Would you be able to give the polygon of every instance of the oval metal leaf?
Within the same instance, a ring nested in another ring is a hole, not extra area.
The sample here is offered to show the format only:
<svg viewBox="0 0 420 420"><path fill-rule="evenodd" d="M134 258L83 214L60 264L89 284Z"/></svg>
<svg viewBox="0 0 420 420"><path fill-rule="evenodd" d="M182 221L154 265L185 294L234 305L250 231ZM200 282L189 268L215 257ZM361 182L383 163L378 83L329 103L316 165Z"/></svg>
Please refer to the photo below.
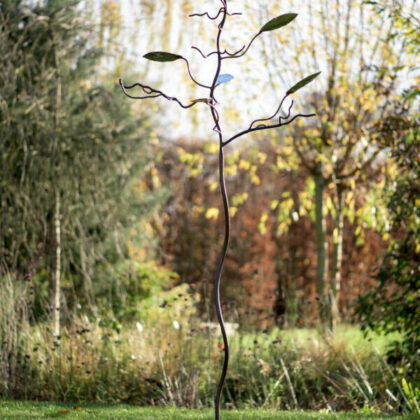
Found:
<svg viewBox="0 0 420 420"><path fill-rule="evenodd" d="M297 15L296 13L287 13L289 14L284 14L277 17L271 20L264 25L260 31L260 33L263 32L275 30L282 27L286 25L295 19Z"/></svg>
<svg viewBox="0 0 420 420"><path fill-rule="evenodd" d="M234 76L233 76L229 74L220 74L216 82L216 85L219 85L223 83L226 83L234 79Z"/></svg>
<svg viewBox="0 0 420 420"><path fill-rule="evenodd" d="M150 52L144 55L143 57L149 60L160 62L170 62L175 61L182 58L183 57L179 55L166 52L156 51L158 52Z"/></svg>
<svg viewBox="0 0 420 420"><path fill-rule="evenodd" d="M321 71L307 77L303 79L297 83L291 88L287 91L287 95L295 93L295 92L311 82L321 73Z"/></svg>

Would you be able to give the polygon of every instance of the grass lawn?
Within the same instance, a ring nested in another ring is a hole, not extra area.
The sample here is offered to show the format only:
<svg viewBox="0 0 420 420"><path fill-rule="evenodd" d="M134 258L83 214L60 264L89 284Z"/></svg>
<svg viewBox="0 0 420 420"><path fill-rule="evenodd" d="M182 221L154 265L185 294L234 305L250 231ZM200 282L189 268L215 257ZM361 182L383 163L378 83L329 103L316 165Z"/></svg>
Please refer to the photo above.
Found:
<svg viewBox="0 0 420 420"><path fill-rule="evenodd" d="M14 419L18 420L41 419L92 419L133 420L176 419L212 420L214 416L212 410L191 410L171 408L146 408L123 405L90 404L86 405L73 405L62 403L47 403L8 401L2 400L0 404L0 420ZM334 414L307 412L283 412L268 410L248 410L246 411L224 411L221 416L222 420L303 420L340 419L344 420L361 419L408 419L412 420L419 419L417 415L405 416L391 416L376 414L352 413L344 413Z"/></svg>

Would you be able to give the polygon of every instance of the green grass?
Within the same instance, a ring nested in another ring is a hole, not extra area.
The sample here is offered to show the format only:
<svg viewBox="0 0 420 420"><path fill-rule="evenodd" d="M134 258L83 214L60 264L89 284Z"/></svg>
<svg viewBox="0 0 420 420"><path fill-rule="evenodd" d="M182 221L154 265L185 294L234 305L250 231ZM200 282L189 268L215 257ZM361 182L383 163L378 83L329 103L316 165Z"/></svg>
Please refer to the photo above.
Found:
<svg viewBox="0 0 420 420"><path fill-rule="evenodd" d="M29 328L25 334L17 334L8 340L8 344L20 342L19 346L4 349L3 353L16 356L0 358L0 400L57 401L89 404L98 401L109 404L122 402L145 407L158 406L210 407L213 402L223 356L219 346L220 338L211 336L193 322L195 332L191 335L189 325L176 330L172 325L158 324L153 329L145 325L141 332L135 326L125 325L119 333L102 324L82 320L73 327L64 328L59 347L45 324ZM357 412L366 406L376 412L396 412L408 409L410 405L402 388L403 379L414 387L416 383L409 372L387 364L383 355L390 338L372 334L366 339L356 327L342 326L332 335L312 329L271 330L264 332L241 331L231 338L231 361L224 393L225 406L241 410L256 407L318 411L322 409ZM86 329L86 333L80 332L80 324Z"/></svg>
<svg viewBox="0 0 420 420"><path fill-rule="evenodd" d="M141 420L167 420L171 419L178 420L190 419L199 420L212 420L214 416L212 410L192 410L172 408L171 407L163 408L140 407L120 405L91 404L78 406L62 403L49 403L10 401L0 401L0 420L14 419L18 420L53 419L84 419ZM404 418L412 420L419 419L414 415L402 417L377 414L361 413L340 413L336 414L305 412L284 412L269 410L248 410L244 411L224 411L221 416L222 420L319 420L324 419L328 420L339 419L345 420L360 419L391 419L395 420Z"/></svg>

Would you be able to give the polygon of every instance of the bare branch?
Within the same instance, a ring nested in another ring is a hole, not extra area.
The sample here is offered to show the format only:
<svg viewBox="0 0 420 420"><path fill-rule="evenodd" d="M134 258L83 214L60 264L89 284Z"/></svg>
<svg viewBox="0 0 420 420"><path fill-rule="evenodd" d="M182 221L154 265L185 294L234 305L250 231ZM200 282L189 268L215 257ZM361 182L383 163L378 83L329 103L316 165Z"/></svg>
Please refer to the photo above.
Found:
<svg viewBox="0 0 420 420"><path fill-rule="evenodd" d="M357 141L353 141L349 139L344 155L341 159L339 159L335 166L336 166L337 171L335 172L340 172L344 169L345 165L349 158L353 150L357 143Z"/></svg>
<svg viewBox="0 0 420 420"><path fill-rule="evenodd" d="M257 127L245 130L235 135L226 141L222 144L223 147L230 143L239 137L246 134L253 132L270 129L278 128L287 125L291 123L295 120L300 117L304 117L306 118L315 116L317 114L298 114L288 121L284 122L281 122L281 117L279 123L274 125L267 125L269 126L262 124Z"/></svg>
<svg viewBox="0 0 420 420"><path fill-rule="evenodd" d="M244 50L246 46L245 45L240 49L234 53L230 53L225 49L223 53L222 51L222 54L226 54L228 57L233 58L234 58L235 55L239 53L243 50Z"/></svg>
<svg viewBox="0 0 420 420"><path fill-rule="evenodd" d="M189 17L207 17L211 20L216 20L220 15L220 14L225 12L226 8L225 7L221 7L223 8L220 8L217 14L213 17L207 12L201 13L194 13L189 15ZM242 13L230 13L226 11L226 15L229 16L242 15Z"/></svg>
<svg viewBox="0 0 420 420"><path fill-rule="evenodd" d="M227 15L227 5L226 0L221 0L224 7L223 16L218 26L218 33L216 38L217 56L217 68L215 73L214 78L210 91L210 97L212 101L210 105L212 116L215 123L213 130L218 133L219 137L220 150L222 150L223 142L223 134L219 122L220 120L218 112L215 106L217 101L214 95L215 90L217 86L217 81L221 71L222 63L220 45L221 37ZM220 399L220 392L218 392L216 400Z"/></svg>
<svg viewBox="0 0 420 420"><path fill-rule="evenodd" d="M215 102L214 104L211 100L208 104L210 107L214 112L215 125L212 130L221 135L222 135L221 129L219 124L220 120L219 114L215 106ZM212 99L215 101L215 98Z"/></svg>
<svg viewBox="0 0 420 420"><path fill-rule="evenodd" d="M196 50L200 53L202 57L206 59L208 56L208 55L206 56L198 47L192 46L191 48Z"/></svg>
<svg viewBox="0 0 420 420"><path fill-rule="evenodd" d="M153 98L162 97L170 101L173 101L179 104L182 108L187 109L192 107L198 103L205 101L200 100L196 100L192 101L189 105L184 105L179 99L175 97L171 97L165 94L161 91L140 83L136 83L129 86L125 86L122 79L120 79L119 82L123 92L126 96L132 99L146 99ZM135 87L140 87L147 96L134 96L130 94L126 91ZM209 97L207 104L210 105L211 101Z"/></svg>
<svg viewBox="0 0 420 420"><path fill-rule="evenodd" d="M311 166L307 161L299 147L297 142L296 137L293 137L293 142L295 150L298 155L300 160L303 165L310 173L314 174L315 170L315 166Z"/></svg>
<svg viewBox="0 0 420 420"><path fill-rule="evenodd" d="M198 48L194 46L193 46L190 48L197 50L202 56L205 59L213 55L215 55L219 54L219 52L217 51L213 51L210 53L206 55ZM222 56L222 55L226 55L231 58L235 58L234 56L240 52L245 48L245 44L242 48L234 53L229 53L225 48L225 50L220 52L220 54ZM226 57L222 57L222 59Z"/></svg>
<svg viewBox="0 0 420 420"><path fill-rule="evenodd" d="M250 130L254 124L258 122L265 121L269 121L275 118L275 117L281 110L281 108L285 100L288 96L287 93L282 99L279 106L278 107L273 115L267 118L254 120L250 125L249 128ZM287 119L290 117L291 108L292 108L294 103L292 100L292 103L290 107L289 106L288 115L285 117L280 117L280 119ZM281 122L280 120L278 121Z"/></svg>
<svg viewBox="0 0 420 420"><path fill-rule="evenodd" d="M216 20L220 15L222 13L225 11L225 7L221 7L218 12L214 17L210 16L211 15L207 12L201 13L194 13L189 15L189 17L207 17L211 20Z"/></svg>
<svg viewBox="0 0 420 420"><path fill-rule="evenodd" d="M250 47L255 40L261 33L262 32L258 32L251 40L245 50L244 51L245 46L243 47L239 50L232 54L230 54L226 57L221 58L224 59L235 58L239 58L246 54ZM241 52L242 50L242 54Z"/></svg>
<svg viewBox="0 0 420 420"><path fill-rule="evenodd" d="M357 172L363 173L373 162L382 150L379 148L375 150L375 151L369 159L368 159L362 164L357 165L352 171L346 174L340 175L342 176L337 176L338 179L342 180L350 178L357 174Z"/></svg>
<svg viewBox="0 0 420 420"><path fill-rule="evenodd" d="M236 58L236 55L243 51L244 50L246 46L244 45L243 44L242 48L233 53L230 53L225 49L223 53L221 54L225 54L229 57L221 57L224 58Z"/></svg>
<svg viewBox="0 0 420 420"><path fill-rule="evenodd" d="M187 66L188 73L192 81L199 86L204 88L211 89L211 86L205 85L197 81L192 75L190 68L189 61L184 57L181 58L186 62Z"/></svg>
<svg viewBox="0 0 420 420"><path fill-rule="evenodd" d="M261 32L254 36L248 45L248 46L243 45L241 48L233 53L228 52L226 48L224 51L213 51L206 55L198 48L194 46L190 47L196 50L201 54L203 58L207 58L213 55L216 55L220 53L222 61L223 59L234 58L239 58L246 54L246 53L254 41L261 33ZM222 55L226 55L223 58Z"/></svg>

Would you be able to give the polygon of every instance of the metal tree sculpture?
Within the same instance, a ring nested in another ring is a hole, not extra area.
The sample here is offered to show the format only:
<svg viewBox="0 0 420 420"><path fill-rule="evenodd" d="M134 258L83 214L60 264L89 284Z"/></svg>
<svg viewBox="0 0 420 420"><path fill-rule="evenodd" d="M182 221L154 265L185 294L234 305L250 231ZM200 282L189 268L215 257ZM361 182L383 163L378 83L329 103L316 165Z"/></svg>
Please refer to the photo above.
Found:
<svg viewBox="0 0 420 420"><path fill-rule="evenodd" d="M239 13L229 13L228 8L228 0L220 0L222 5L213 17L208 12L192 14L188 17L205 17L213 21L219 20L216 41L216 50L205 55L198 47L192 46L205 59L211 56L217 56L217 65L212 84L208 85L198 82L191 73L189 61L181 55L161 51L148 53L143 57L149 60L160 62L171 62L179 60L183 60L186 64L189 76L195 84L209 91L208 97L196 99L187 104L182 103L178 98L169 96L163 92L141 83L136 83L126 86L120 78L121 87L125 95L132 99L145 99L162 97L170 101L176 102L181 108L188 109L202 102L209 107L215 124L213 129L219 136L219 174L220 186L224 209L225 223L225 231L224 242L217 269L214 289L216 310L224 345L224 361L222 371L215 398L215 419L220 420L220 398L228 367L229 357L229 346L220 303L220 282L223 265L228 247L230 231L229 202L225 183L224 164L224 147L240 137L249 133L278 128L289 124L300 117L312 117L316 114L302 114L290 115L294 104L292 100L286 115L281 115L282 106L287 97L312 81L321 73L319 72L311 75L301 80L287 91L276 110L271 116L252 121L248 128L241 131L225 140L223 132L220 126L220 118L217 109L218 102L215 97L216 88L221 84L232 80L233 76L229 74L221 74L223 60L237 59L245 55L255 40L265 32L273 31L287 25L296 18L297 14L293 13L284 14L273 19L266 23L250 42L235 52L231 53L226 50L221 51L221 39L225 23L228 16L242 15ZM136 87L140 88L145 96L132 96L127 91ZM270 122L277 119L274 123Z"/></svg>

